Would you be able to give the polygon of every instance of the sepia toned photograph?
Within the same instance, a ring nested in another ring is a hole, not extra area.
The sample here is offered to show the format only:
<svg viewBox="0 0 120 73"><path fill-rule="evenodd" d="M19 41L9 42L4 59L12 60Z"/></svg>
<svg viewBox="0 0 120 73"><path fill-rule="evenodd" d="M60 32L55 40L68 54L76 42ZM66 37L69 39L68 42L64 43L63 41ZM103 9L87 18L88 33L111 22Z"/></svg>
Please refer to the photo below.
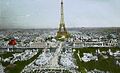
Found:
<svg viewBox="0 0 120 73"><path fill-rule="evenodd" d="M0 73L120 73L120 0L0 0Z"/></svg>

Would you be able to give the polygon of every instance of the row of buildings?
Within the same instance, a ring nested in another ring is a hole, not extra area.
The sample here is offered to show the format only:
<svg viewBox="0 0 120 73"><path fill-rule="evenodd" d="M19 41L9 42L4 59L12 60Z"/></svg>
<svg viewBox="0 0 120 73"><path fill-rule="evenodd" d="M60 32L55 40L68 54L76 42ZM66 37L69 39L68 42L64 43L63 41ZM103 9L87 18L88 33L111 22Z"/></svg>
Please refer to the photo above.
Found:
<svg viewBox="0 0 120 73"><path fill-rule="evenodd" d="M14 46L14 48L46 48L44 47L52 48L50 47L54 48L57 47L56 40L55 39L49 40L51 41L45 39L49 39L47 38L52 35L48 34L50 33L46 31L47 32L43 31L38 30L40 31L29 30L31 31L26 30L28 31L24 31L20 30L22 31L16 31L14 34L14 31L2 31L0 32L4 32L0 34L0 48L13 48L13 45L9 45L9 42L13 39L15 39L16 43Z"/></svg>
<svg viewBox="0 0 120 73"><path fill-rule="evenodd" d="M116 35L112 34L107 35L109 34L103 35L95 35L91 36L90 34L90 36L81 34L77 34L77 35L74 34L72 39L73 43L73 47L76 48L89 47L118 47L119 46L118 41L118 37L117 39Z"/></svg>
<svg viewBox="0 0 120 73"><path fill-rule="evenodd" d="M54 48L57 47L57 44L55 39L53 38L51 39L53 40L47 41L52 38L51 37L55 37L55 31L54 33L46 32L30 31L27 32L27 31L20 32L20 31L13 33L12 32L14 31L11 31L11 33L9 32L8 34L8 31L4 31L4 32L0 34L1 38L0 36L0 48L12 48L12 46L8 45L9 41L9 38L13 37L17 40L17 44L14 46L17 48L43 48L47 47L52 48L50 47ZM116 34L107 34L109 33L104 34L94 33L90 32L92 33L80 32L76 31L75 33L71 33L70 31L71 36L70 39L67 40L73 43L72 47L73 45L73 48L91 47L115 47L119 46L119 39ZM46 40L47 38L48 40Z"/></svg>

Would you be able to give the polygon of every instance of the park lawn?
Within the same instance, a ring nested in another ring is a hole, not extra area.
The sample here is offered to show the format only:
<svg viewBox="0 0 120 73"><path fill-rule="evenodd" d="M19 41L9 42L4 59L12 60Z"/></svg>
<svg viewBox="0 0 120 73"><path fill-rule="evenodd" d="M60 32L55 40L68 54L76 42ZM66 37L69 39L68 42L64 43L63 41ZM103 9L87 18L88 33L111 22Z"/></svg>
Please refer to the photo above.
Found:
<svg viewBox="0 0 120 73"><path fill-rule="evenodd" d="M110 58L102 60L101 59L98 61L92 61L85 63L86 62L82 62L82 66L85 67L88 71L91 70L96 69L94 68L104 71L108 71L112 73L119 73L120 71L120 67L116 66L115 64L115 60L113 58Z"/></svg>
<svg viewBox="0 0 120 73"><path fill-rule="evenodd" d="M11 54L17 53L19 52L5 52L4 54L0 54L0 57L5 58L3 59L14 56Z"/></svg>
<svg viewBox="0 0 120 73"><path fill-rule="evenodd" d="M82 61L80 61L78 57L77 52L80 51L80 53L79 53L82 58L84 52L85 53L95 53L95 50L99 48L80 48L81 49L76 49L75 53L74 51L74 56L76 60L78 67L78 71L83 72L81 73L86 73L85 70L85 69L89 70L98 69L104 71L109 71L111 73L119 73L120 71L120 67L116 65L116 59L112 58L114 57L110 57L107 59L102 58L104 57L100 57L98 61L91 61L86 63ZM100 51L106 51L110 48L100 48L99 47ZM120 50L120 48L111 48L112 52L115 52L116 50Z"/></svg>
<svg viewBox="0 0 120 73"><path fill-rule="evenodd" d="M8 68L4 69L6 70L10 73L20 73L25 66L29 64L33 61L38 57L41 52L42 54L42 50L39 50L39 51L35 56L30 59L26 61L19 61L15 62L15 67Z"/></svg>
<svg viewBox="0 0 120 73"><path fill-rule="evenodd" d="M77 69L79 72L86 73L85 69L82 64L82 63L79 59L78 54L77 56L78 51L75 51L73 55L74 55L74 57L76 60L75 64L78 66L78 69Z"/></svg>
<svg viewBox="0 0 120 73"><path fill-rule="evenodd" d="M120 48L116 47L116 48L108 48L104 47L100 48L90 48L92 47L88 48L76 48L76 52L77 51L79 50L80 54L80 56L83 56L83 53L95 53L97 49L99 49L101 51L109 51L107 50L111 49L112 52L115 52L116 50L120 50Z"/></svg>

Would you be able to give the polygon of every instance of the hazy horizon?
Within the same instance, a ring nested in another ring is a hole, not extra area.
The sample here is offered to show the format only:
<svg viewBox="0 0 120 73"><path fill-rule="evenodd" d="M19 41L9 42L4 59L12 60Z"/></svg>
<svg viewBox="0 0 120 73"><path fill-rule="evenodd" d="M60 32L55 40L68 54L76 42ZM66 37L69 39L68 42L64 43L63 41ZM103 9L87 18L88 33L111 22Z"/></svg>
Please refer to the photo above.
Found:
<svg viewBox="0 0 120 73"><path fill-rule="evenodd" d="M14 28L15 29L19 28L28 29L33 29L50 28L57 28L59 27L60 17L60 1L62 0L0 0L0 29L10 29ZM73 0L64 0L64 7L65 21L66 27L71 28L75 28L80 27L78 28L85 27L120 27L120 4L120 0Z"/></svg>

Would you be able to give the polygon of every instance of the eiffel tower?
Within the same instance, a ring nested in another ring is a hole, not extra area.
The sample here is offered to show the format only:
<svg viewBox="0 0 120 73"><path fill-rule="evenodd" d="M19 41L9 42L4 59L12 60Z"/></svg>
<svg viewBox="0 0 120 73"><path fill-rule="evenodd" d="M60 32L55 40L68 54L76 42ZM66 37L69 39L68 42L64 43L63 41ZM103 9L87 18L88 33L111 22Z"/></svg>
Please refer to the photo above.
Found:
<svg viewBox="0 0 120 73"><path fill-rule="evenodd" d="M69 34L66 29L64 19L64 13L63 4L63 0L61 0L61 18L60 22L59 29L57 33L57 37L58 39L63 38L68 38L69 36Z"/></svg>

